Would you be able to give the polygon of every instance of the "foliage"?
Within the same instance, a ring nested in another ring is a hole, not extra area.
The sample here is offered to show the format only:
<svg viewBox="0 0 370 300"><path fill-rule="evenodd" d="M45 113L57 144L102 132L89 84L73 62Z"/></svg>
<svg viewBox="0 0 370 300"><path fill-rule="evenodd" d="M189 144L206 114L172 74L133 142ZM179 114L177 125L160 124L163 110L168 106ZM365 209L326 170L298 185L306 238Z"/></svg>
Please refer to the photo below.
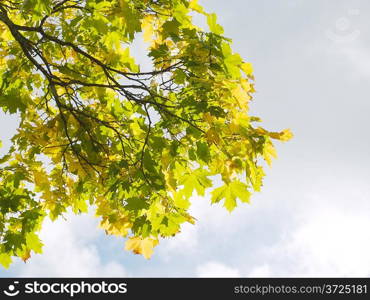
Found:
<svg viewBox="0 0 370 300"><path fill-rule="evenodd" d="M195 221L188 211L192 194L205 195L205 190L214 186L211 176L221 175L222 185L211 191L213 203L221 202L231 212L237 205L237 199L248 203L251 192L260 190L264 174L260 158L269 162L276 155L271 139L288 140L291 136L290 131L270 132L256 125L261 119L248 115L248 107L254 91L253 66L231 50L231 40L223 36L223 29L217 22L216 14L207 14L195 0L0 0L0 108L5 112L19 115L20 123L9 152L0 159L0 263L7 267L14 255L27 260L32 252L40 253L42 244L37 235L46 216L55 219L72 209L74 213L86 212L89 206L95 207L97 216L101 218L101 227L108 233L129 238L125 248L149 258L159 239L176 235L182 223ZM133 41L142 39L147 43L147 53L153 64L149 71L142 70L131 54ZM192 17L195 13L206 17L210 32L193 25Z"/></svg>

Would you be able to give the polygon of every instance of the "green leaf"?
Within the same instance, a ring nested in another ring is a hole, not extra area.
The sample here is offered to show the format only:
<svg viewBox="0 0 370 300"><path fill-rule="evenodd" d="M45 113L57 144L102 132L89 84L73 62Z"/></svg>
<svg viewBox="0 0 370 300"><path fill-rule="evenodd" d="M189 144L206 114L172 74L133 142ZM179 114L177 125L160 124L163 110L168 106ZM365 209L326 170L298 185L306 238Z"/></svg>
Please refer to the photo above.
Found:
<svg viewBox="0 0 370 300"><path fill-rule="evenodd" d="M241 199L239 200L248 204L250 200L250 193L248 190L248 186L244 183L238 180L235 180L228 184L229 185L224 185L215 189L211 193L211 199L212 203L217 203L224 199L224 207L230 212L236 208L237 204L237 199Z"/></svg>
<svg viewBox="0 0 370 300"><path fill-rule="evenodd" d="M136 211L144 209L147 209L149 206L149 204L143 199L137 197L133 197L125 200L127 204L126 203L125 208L128 210L132 210Z"/></svg>
<svg viewBox="0 0 370 300"><path fill-rule="evenodd" d="M165 37L176 35L180 34L179 33L179 27L181 24L175 19L173 19L165 22L162 27L163 31Z"/></svg>
<svg viewBox="0 0 370 300"><path fill-rule="evenodd" d="M35 233L31 232L32 233L27 234L26 239L27 248L31 249L32 250L36 253L42 253L42 250L43 244L39 238Z"/></svg>
<svg viewBox="0 0 370 300"><path fill-rule="evenodd" d="M150 172L155 173L156 171L155 167L156 165L155 161L152 158L151 154L147 150L144 152L143 159L143 163L145 168Z"/></svg>
<svg viewBox="0 0 370 300"><path fill-rule="evenodd" d="M218 24L217 23L217 15L214 13L207 15L207 22L211 32L220 35L222 35L224 32L223 27Z"/></svg>
<svg viewBox="0 0 370 300"><path fill-rule="evenodd" d="M197 148L196 152L198 157L203 161L207 163L210 159L210 153L209 148L207 143L198 141L197 144Z"/></svg>
<svg viewBox="0 0 370 300"><path fill-rule="evenodd" d="M215 189L211 192L211 202L213 203L217 203L221 201L221 200L225 198L226 194L226 193L228 189L226 185L219 187Z"/></svg>
<svg viewBox="0 0 370 300"><path fill-rule="evenodd" d="M21 96L18 91L14 89L10 89L6 94L0 95L0 107L6 112L8 112L12 114L19 112L17 111L24 112L27 107L27 105L23 102L24 100Z"/></svg>
<svg viewBox="0 0 370 300"><path fill-rule="evenodd" d="M250 199L250 193L248 190L248 186L244 183L240 181L237 180L230 183L230 185L229 190L230 188L230 193L241 200L242 202L249 203Z"/></svg>
<svg viewBox="0 0 370 300"><path fill-rule="evenodd" d="M237 205L236 198L234 194L228 189L225 194L225 196L224 207L230 212L234 210Z"/></svg>
<svg viewBox="0 0 370 300"><path fill-rule="evenodd" d="M192 194L192 190L191 188L188 188L184 189L180 192L176 193L174 197L174 203L176 207L184 209L188 209L189 208L191 204L189 199L191 195ZM190 194L190 196L188 195ZM190 193L189 192L190 190Z"/></svg>

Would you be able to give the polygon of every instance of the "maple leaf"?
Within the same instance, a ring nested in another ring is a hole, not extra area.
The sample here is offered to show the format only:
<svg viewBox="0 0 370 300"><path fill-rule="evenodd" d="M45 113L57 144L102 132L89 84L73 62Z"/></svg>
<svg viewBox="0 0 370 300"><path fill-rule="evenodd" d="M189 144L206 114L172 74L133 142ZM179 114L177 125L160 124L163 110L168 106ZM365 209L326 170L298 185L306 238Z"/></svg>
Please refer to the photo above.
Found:
<svg viewBox="0 0 370 300"><path fill-rule="evenodd" d="M22 254L21 258L25 264L27 261L28 261L31 256L31 254L30 250L26 250L28 251L25 251L23 255Z"/></svg>
<svg viewBox="0 0 370 300"><path fill-rule="evenodd" d="M125 248L125 250L129 250L136 254L140 254L144 256L146 259L150 259L151 255L152 256L154 247L158 244L158 240L150 238L144 238L144 239L137 237L132 237L126 241Z"/></svg>

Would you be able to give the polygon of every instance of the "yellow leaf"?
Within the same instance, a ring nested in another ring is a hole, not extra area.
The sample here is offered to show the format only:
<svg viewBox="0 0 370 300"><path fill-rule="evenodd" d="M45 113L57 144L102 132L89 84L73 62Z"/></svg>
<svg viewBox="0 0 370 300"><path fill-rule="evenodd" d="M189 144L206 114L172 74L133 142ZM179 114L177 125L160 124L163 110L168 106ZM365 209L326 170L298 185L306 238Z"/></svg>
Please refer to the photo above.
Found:
<svg viewBox="0 0 370 300"><path fill-rule="evenodd" d="M96 203L95 201L97 207L96 212L96 216L100 216L109 215L112 209L109 203L104 197L100 196L99 195L96 199Z"/></svg>
<svg viewBox="0 0 370 300"><path fill-rule="evenodd" d="M280 134L280 138L278 138L282 141L286 141L290 140L293 136L293 134L290 129L287 129L283 130Z"/></svg>
<svg viewBox="0 0 370 300"><path fill-rule="evenodd" d="M251 98L247 93L242 87L243 86L239 85L234 89L232 90L232 94L237 101L238 105L241 109L248 110L248 101Z"/></svg>
<svg viewBox="0 0 370 300"><path fill-rule="evenodd" d="M125 250L127 250L131 251L136 254L140 254L144 256L146 259L150 259L150 258L153 253L153 248L158 244L158 240L157 240L150 238L144 238L144 239L137 237L133 237L126 241L125 246Z"/></svg>
<svg viewBox="0 0 370 300"><path fill-rule="evenodd" d="M128 218L124 216L119 216L115 221L109 220L109 217L103 217L102 221L100 222L99 227L104 229L106 233L106 234L120 236L127 236L129 230L132 226L132 224L130 223Z"/></svg>
<svg viewBox="0 0 370 300"><path fill-rule="evenodd" d="M234 122L233 122L228 125L228 126L231 133L232 134L240 133L239 132L240 128L239 124L238 124Z"/></svg>
<svg viewBox="0 0 370 300"><path fill-rule="evenodd" d="M244 78L242 78L241 80L241 84L242 88L246 91L244 92L250 92L252 89L252 87L250 83Z"/></svg>
<svg viewBox="0 0 370 300"><path fill-rule="evenodd" d="M221 140L219 135L217 131L214 129L213 128L209 129L206 133L206 137L209 143L212 143L219 144Z"/></svg>
<svg viewBox="0 0 370 300"><path fill-rule="evenodd" d="M263 156L268 165L271 166L272 162L272 157L275 158L277 157L277 154L275 149L271 142L267 143L266 143L263 150Z"/></svg>
<svg viewBox="0 0 370 300"><path fill-rule="evenodd" d="M283 141L287 141L291 139L293 137L293 133L289 130L291 129L286 129L280 132L270 132L266 130L261 127L259 127L255 130L259 133L265 135L267 135L272 138L275 139Z"/></svg>
<svg viewBox="0 0 370 300"><path fill-rule="evenodd" d="M21 257L21 258L24 262L25 264L27 261L31 256L31 254L29 250L27 250Z"/></svg>
<svg viewBox="0 0 370 300"><path fill-rule="evenodd" d="M171 162L171 157L170 153L168 149L165 149L163 152L161 159L161 162L164 170L166 170L169 166Z"/></svg>
<svg viewBox="0 0 370 300"><path fill-rule="evenodd" d="M253 67L251 63L245 62L247 63L243 63L241 66L241 68L246 75L251 76L252 76L254 69L253 71Z"/></svg>
<svg viewBox="0 0 370 300"><path fill-rule="evenodd" d="M132 251L136 254L140 254L141 252L141 239L136 237L135 237L127 240L125 244L125 250Z"/></svg>
<svg viewBox="0 0 370 300"><path fill-rule="evenodd" d="M163 171L163 174L164 172L166 182L170 190L175 191L176 191L177 185L176 179L174 178L174 174L172 170L168 170L170 171Z"/></svg>
<svg viewBox="0 0 370 300"><path fill-rule="evenodd" d="M144 18L141 26L143 31L143 37L145 42L149 42L152 41L154 30L152 20L153 19L152 16L148 16Z"/></svg>
<svg viewBox="0 0 370 300"><path fill-rule="evenodd" d="M34 177L34 181L39 188L41 188L45 186L49 186L49 181L46 173L43 173L45 172L35 170L33 173Z"/></svg>
<svg viewBox="0 0 370 300"><path fill-rule="evenodd" d="M184 214L185 217L187 221L188 222L194 225L195 225L196 220L197 219L192 216L186 213L187 214Z"/></svg>
<svg viewBox="0 0 370 300"><path fill-rule="evenodd" d="M153 248L155 247L156 243L155 243L156 241L152 239L147 238L143 240L142 239L141 246L141 252L143 256L147 259L149 259L153 253Z"/></svg>
<svg viewBox="0 0 370 300"><path fill-rule="evenodd" d="M198 0L190 0L189 7L191 9L199 13L204 13L204 11L203 7L198 4Z"/></svg>
<svg viewBox="0 0 370 300"><path fill-rule="evenodd" d="M211 126L214 122L214 118L209 112L205 112L207 113L204 113L203 117L204 121L210 124Z"/></svg>

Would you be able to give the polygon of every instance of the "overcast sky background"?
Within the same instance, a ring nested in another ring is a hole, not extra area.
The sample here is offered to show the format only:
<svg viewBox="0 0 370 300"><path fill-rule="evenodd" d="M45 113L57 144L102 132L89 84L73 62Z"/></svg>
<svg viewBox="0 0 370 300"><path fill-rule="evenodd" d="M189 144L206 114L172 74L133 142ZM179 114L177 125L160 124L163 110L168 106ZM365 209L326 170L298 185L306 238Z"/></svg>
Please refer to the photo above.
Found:
<svg viewBox="0 0 370 300"><path fill-rule="evenodd" d="M45 244L44 254L33 256L26 264L18 260L8 271L0 270L0 276L129 276L148 277L243 276L370 276L370 100L370 2L366 0L281 0L277 1L263 0L210 0L201 2L208 11L216 12L227 36L233 38L235 50L254 65L257 91L252 106L252 112L263 119L265 128L276 130L291 128L296 136L289 143L277 144L279 157L268 171L262 192L254 195L251 205L241 205L230 215L222 206L209 206L209 199L196 197L193 202L192 213L198 220L196 225L187 224L176 238L161 242L150 261L123 250L125 240L106 236L97 226L98 221L92 215L70 216L67 221L47 222L41 236ZM6 146L16 127L16 119L0 114L0 138Z"/></svg>

